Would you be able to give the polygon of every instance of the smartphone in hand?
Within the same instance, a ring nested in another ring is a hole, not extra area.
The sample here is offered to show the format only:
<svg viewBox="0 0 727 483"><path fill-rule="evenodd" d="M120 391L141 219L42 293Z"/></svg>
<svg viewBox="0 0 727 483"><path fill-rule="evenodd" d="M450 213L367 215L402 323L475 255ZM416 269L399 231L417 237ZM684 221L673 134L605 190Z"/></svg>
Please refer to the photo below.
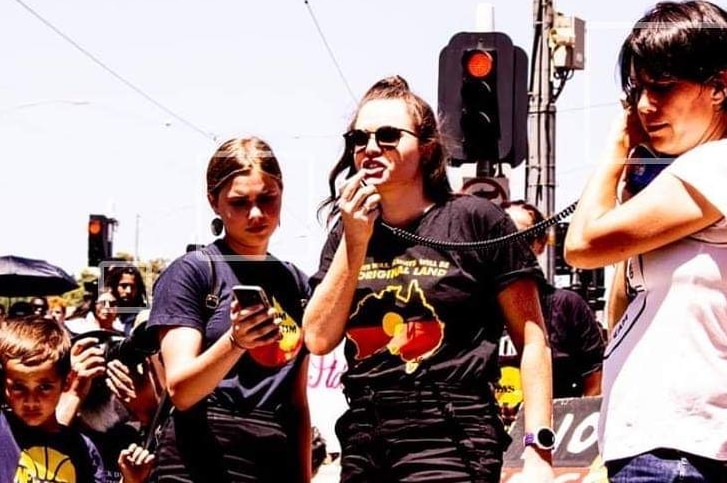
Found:
<svg viewBox="0 0 727 483"><path fill-rule="evenodd" d="M649 146L644 144L640 144L633 148L629 155L630 162L627 168L625 183L625 188L633 195L639 192L647 186L673 159L663 157Z"/></svg>
<svg viewBox="0 0 727 483"><path fill-rule="evenodd" d="M264 290L260 286L252 285L234 285L232 290L240 306L244 308L251 307L256 305L263 304L266 309L270 307L270 302Z"/></svg>

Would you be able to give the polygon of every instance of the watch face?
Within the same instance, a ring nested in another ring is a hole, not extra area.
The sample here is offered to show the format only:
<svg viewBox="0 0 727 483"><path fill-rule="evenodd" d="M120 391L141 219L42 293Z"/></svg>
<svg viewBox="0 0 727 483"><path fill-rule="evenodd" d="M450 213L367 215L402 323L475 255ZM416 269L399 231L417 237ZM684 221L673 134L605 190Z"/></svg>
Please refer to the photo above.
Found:
<svg viewBox="0 0 727 483"><path fill-rule="evenodd" d="M552 429L546 428L540 428L536 434L536 439L537 445L544 449L551 449L555 444L555 434Z"/></svg>

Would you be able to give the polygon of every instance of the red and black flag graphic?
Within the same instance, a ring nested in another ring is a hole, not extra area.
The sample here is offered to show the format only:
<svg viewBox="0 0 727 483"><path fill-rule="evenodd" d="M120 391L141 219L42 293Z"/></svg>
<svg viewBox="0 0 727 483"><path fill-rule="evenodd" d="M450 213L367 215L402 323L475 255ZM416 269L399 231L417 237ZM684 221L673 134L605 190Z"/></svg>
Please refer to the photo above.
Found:
<svg viewBox="0 0 727 483"><path fill-rule="evenodd" d="M357 348L356 359L362 359L384 349L395 355L399 355L406 364L406 372L414 372L421 361L431 356L442 343L444 325L438 318L432 306L427 303L424 294L416 280L409 284L407 292L403 294L403 286L390 286L378 293L371 294L363 298L349 320L348 336Z"/></svg>

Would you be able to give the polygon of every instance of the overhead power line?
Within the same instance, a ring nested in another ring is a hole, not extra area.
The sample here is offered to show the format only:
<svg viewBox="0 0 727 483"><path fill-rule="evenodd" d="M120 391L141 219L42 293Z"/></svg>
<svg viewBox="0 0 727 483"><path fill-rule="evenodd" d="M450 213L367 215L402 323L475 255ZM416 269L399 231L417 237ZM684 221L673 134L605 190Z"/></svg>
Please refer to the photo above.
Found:
<svg viewBox="0 0 727 483"><path fill-rule="evenodd" d="M47 20L21 0L14 0L20 5L45 25L67 42L119 81L167 114L196 132L215 142L217 141L217 136L200 128L194 124L161 103L148 94L142 89L126 79L109 67L102 61L83 47Z"/></svg>
<svg viewBox="0 0 727 483"><path fill-rule="evenodd" d="M354 103L356 102L356 98L343 72L341 67L336 58L319 24L308 0L303 0L308 10L312 20L327 51L338 72L339 75Z"/></svg>

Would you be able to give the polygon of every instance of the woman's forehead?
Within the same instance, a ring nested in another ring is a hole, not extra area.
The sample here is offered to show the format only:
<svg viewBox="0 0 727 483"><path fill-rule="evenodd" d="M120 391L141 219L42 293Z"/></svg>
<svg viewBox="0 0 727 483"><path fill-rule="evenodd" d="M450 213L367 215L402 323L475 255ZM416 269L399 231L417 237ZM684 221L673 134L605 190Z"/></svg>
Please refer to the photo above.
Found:
<svg viewBox="0 0 727 483"><path fill-rule="evenodd" d="M258 169L255 168L248 172L239 174L232 178L227 188L229 195L234 195L237 193L245 193L249 191L272 191L280 188L279 182L272 176L267 175Z"/></svg>
<svg viewBox="0 0 727 483"><path fill-rule="evenodd" d="M362 105L358 114L355 125L357 129L366 129L371 130L386 125L414 130L415 127L406 104L403 99L373 99Z"/></svg>

